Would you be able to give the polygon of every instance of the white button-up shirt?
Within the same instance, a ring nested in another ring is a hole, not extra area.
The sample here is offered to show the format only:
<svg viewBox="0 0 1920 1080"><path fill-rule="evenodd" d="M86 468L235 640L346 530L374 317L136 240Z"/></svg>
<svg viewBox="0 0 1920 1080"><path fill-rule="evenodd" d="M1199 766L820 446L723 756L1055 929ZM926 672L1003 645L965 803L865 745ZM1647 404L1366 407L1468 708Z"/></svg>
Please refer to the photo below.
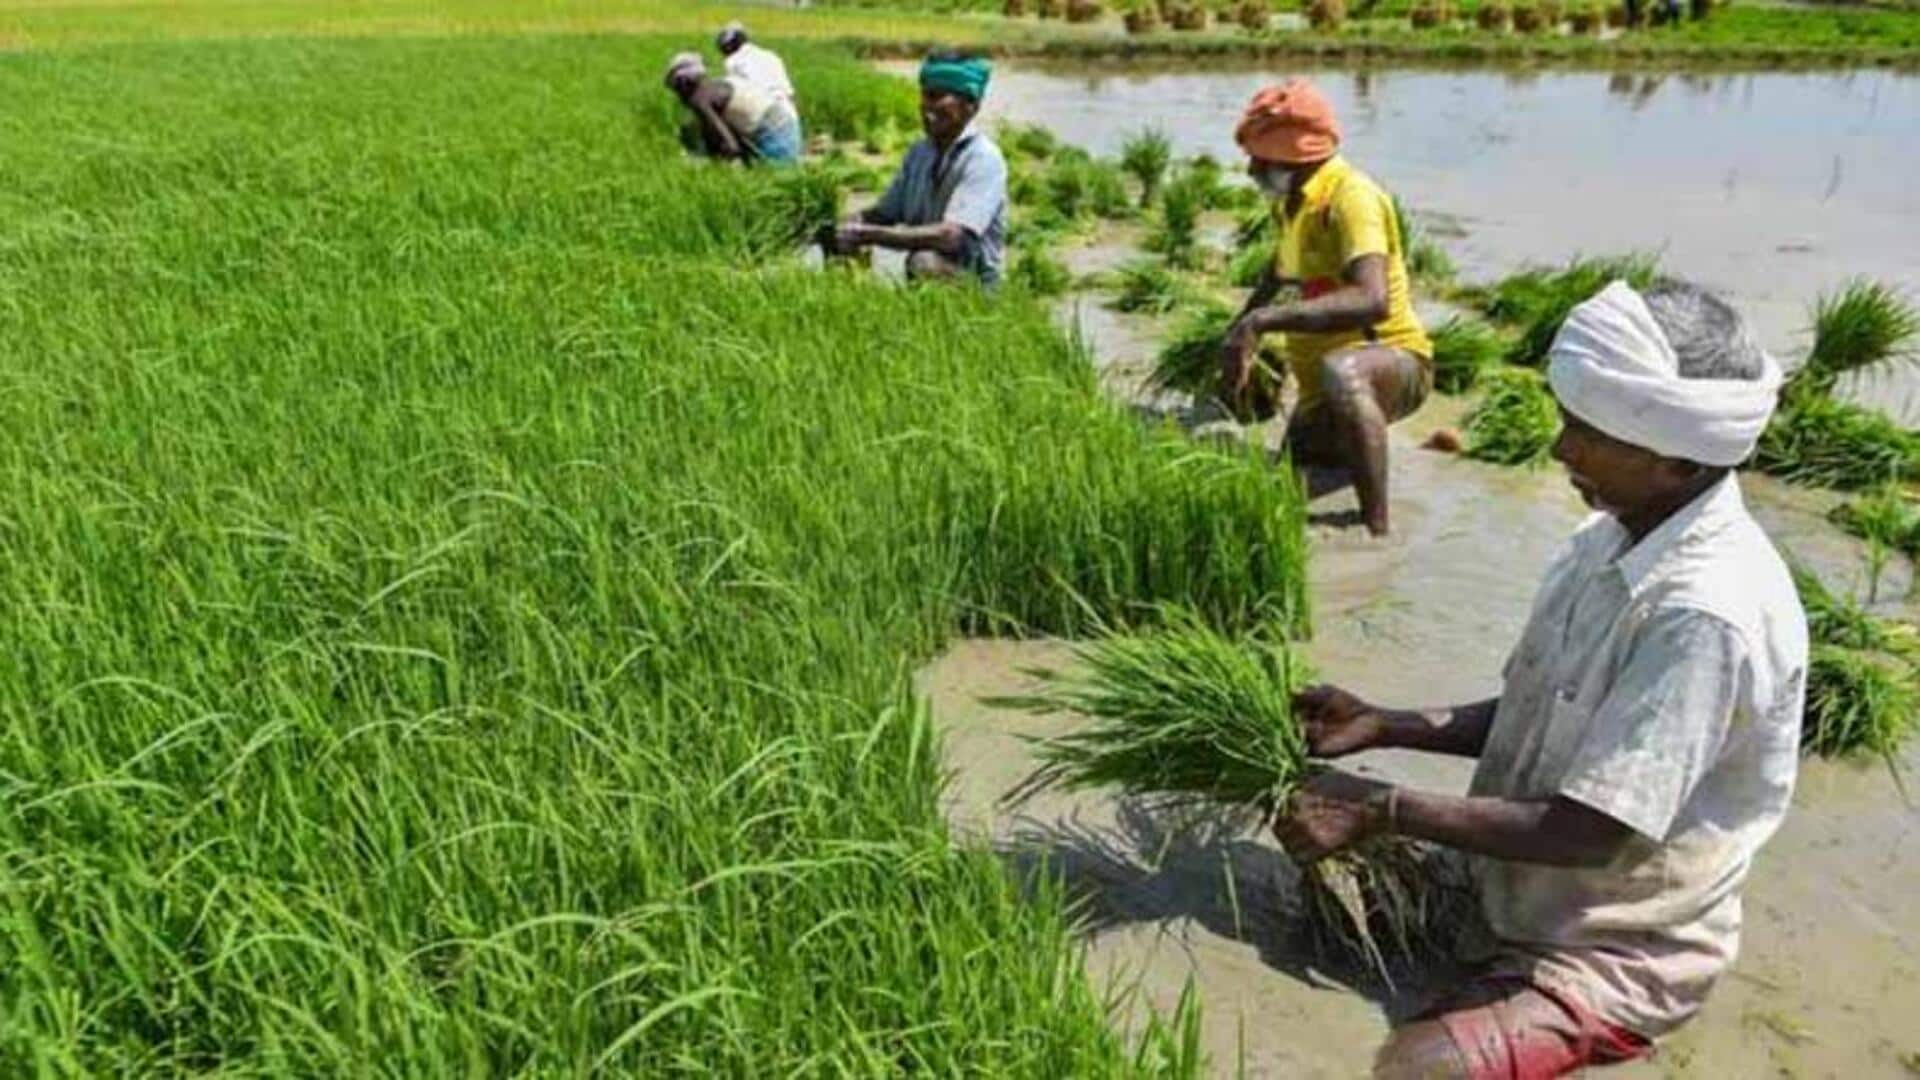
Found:
<svg viewBox="0 0 1920 1080"><path fill-rule="evenodd" d="M774 98L791 106L794 98L794 90L783 62L776 54L748 41L725 58L724 70L729 78L744 80L753 84Z"/></svg>
<svg viewBox="0 0 1920 1080"><path fill-rule="evenodd" d="M1473 860L1487 920L1507 951L1500 963L1577 993L1604 1019L1651 1038L1690 1017L1738 950L1741 887L1755 853L1785 816L1796 773L1809 644L1804 613L1785 564L1745 507L1736 477L1729 476L1636 543L1612 516L1595 515L1548 568L1521 641L1507 663L1505 688L1472 784L1471 794L1526 799L1566 797L1618 820L1635 834L1606 868L1574 869L1481 858Z"/></svg>

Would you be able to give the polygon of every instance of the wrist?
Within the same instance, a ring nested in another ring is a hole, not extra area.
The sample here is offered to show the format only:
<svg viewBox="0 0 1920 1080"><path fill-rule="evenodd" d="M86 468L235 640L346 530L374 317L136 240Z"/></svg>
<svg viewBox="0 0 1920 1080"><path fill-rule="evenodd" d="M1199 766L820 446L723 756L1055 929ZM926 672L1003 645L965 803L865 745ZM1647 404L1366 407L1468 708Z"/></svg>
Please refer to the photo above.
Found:
<svg viewBox="0 0 1920 1080"><path fill-rule="evenodd" d="M1401 789L1395 785L1383 785L1368 800L1369 815L1366 835L1380 837L1398 835L1400 825L1400 805Z"/></svg>

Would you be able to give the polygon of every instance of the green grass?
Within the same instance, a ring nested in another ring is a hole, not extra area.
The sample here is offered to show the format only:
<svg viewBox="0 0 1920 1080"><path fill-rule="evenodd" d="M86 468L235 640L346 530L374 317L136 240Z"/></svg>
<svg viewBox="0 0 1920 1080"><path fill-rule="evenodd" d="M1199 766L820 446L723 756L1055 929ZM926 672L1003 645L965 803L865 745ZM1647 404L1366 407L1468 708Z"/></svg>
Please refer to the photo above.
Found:
<svg viewBox="0 0 1920 1080"><path fill-rule="evenodd" d="M1559 410L1542 376L1529 369L1497 368L1482 374L1483 396L1464 419L1465 454L1476 459L1504 465L1535 465L1545 462L1560 428Z"/></svg>
<svg viewBox="0 0 1920 1080"><path fill-rule="evenodd" d="M1060 897L1027 898L988 854L953 849L938 816L939 755L909 674L956 631L1079 634L1097 625L1152 622L1160 602L1190 604L1220 627L1305 623L1301 500L1284 473L1148 431L1102 399L1094 374L1037 303L797 270L785 245L822 204L808 182L680 159L658 68L682 39L535 37L128 47L0 57L0 501L0 704L5 903L0 909L0 1072L43 1074L616 1075L850 1073L1111 1075L1132 1067L1078 965ZM825 104L865 78L824 52L794 66L804 100ZM1153 1051L1167 1072L1192 1072L1192 1044L1175 1031Z"/></svg>

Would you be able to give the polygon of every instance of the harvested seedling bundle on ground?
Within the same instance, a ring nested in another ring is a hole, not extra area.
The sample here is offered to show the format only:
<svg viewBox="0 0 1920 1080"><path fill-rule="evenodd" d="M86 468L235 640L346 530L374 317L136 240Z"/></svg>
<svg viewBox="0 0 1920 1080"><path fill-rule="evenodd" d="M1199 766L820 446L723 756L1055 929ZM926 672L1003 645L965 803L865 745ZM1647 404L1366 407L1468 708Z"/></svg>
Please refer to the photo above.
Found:
<svg viewBox="0 0 1920 1080"><path fill-rule="evenodd" d="M1520 338L1508 349L1507 360L1512 364L1541 367L1553 339L1572 308L1587 300L1615 279L1623 279L1638 290L1652 285L1658 268L1654 259L1648 256L1628 256L1576 259L1560 269L1535 268L1523 271L1499 282L1485 312L1495 321L1522 328Z"/></svg>
<svg viewBox="0 0 1920 1080"><path fill-rule="evenodd" d="M1441 393L1458 394L1474 389L1485 374L1498 365L1507 346L1499 332L1485 321L1468 316L1451 318L1432 333L1434 385Z"/></svg>
<svg viewBox="0 0 1920 1080"><path fill-rule="evenodd" d="M1230 407L1241 420L1263 420L1273 415L1279 408L1284 366L1279 346L1271 336L1264 341L1255 356L1246 391L1230 400L1221 384L1221 357L1226 336L1234 321L1234 312L1223 305L1211 302L1185 316L1159 354L1146 383L1152 390L1185 392L1198 401L1217 401Z"/></svg>
<svg viewBox="0 0 1920 1080"><path fill-rule="evenodd" d="M1465 419L1466 455L1477 459L1505 465L1529 465L1544 462L1560 429L1559 409L1542 375L1527 369L1499 368L1486 372L1481 379L1486 393Z"/></svg>
<svg viewBox="0 0 1920 1080"><path fill-rule="evenodd" d="M1794 567L1794 580L1807 618L1811 650L1801 742L1804 751L1826 757L1878 756L1891 763L1915 727L1920 709L1920 636L1913 627L1874 615L1849 598L1833 593L1808 568Z"/></svg>
<svg viewBox="0 0 1920 1080"><path fill-rule="evenodd" d="M1088 718L1087 727L1038 742L1039 769L1011 796L1018 799L1047 788L1113 787L1175 802L1210 802L1265 811L1284 804L1294 789L1317 769L1292 710L1291 695L1307 674L1284 641L1270 636L1237 642L1207 628L1192 615L1168 612L1160 630L1104 638L1077 650L1073 672L1036 671L1047 687L1037 694L992 702L1037 713L1072 712ZM1302 914L1313 939L1386 974L1384 944L1401 960L1445 955L1473 900L1461 880L1410 841L1390 837L1322 861L1303 876Z"/></svg>
<svg viewBox="0 0 1920 1080"><path fill-rule="evenodd" d="M1818 302L1813 313L1813 345L1805 362L1791 376L1782 391L1780 407L1763 436L1753 462L1758 469L1794 482L1849 490L1920 479L1920 436L1878 411L1844 401L1835 396L1842 377L1913 362L1912 340L1920 329L1920 316L1897 291L1875 282L1855 282Z"/></svg>

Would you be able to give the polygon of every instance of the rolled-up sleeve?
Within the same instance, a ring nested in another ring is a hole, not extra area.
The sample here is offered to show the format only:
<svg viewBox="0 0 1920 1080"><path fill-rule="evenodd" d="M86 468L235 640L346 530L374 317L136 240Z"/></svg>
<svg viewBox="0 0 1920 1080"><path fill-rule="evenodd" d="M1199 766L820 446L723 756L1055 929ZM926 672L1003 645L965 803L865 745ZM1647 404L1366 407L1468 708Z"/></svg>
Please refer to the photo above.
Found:
<svg viewBox="0 0 1920 1080"><path fill-rule="evenodd" d="M1732 625L1718 617L1695 609L1657 611L1639 630L1621 671L1592 713L1558 793L1611 817L1655 842L1663 842L1678 813L1718 757L1741 699L1741 686L1752 677L1745 643Z"/></svg>
<svg viewBox="0 0 1920 1080"><path fill-rule="evenodd" d="M984 236L1000 212L1006 200L1007 170L1003 159L996 153L976 153L969 156L961 165L962 170L947 202L943 217L945 222L961 225L977 238Z"/></svg>

